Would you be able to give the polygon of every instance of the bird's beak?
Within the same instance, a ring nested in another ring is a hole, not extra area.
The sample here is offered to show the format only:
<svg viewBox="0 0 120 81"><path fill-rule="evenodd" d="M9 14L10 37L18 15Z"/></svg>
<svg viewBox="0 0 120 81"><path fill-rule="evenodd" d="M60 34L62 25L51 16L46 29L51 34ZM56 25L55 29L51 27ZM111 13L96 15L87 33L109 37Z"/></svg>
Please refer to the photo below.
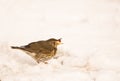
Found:
<svg viewBox="0 0 120 81"><path fill-rule="evenodd" d="M58 45L63 44L61 41L62 38L61 38L59 39L58 39L57 43Z"/></svg>

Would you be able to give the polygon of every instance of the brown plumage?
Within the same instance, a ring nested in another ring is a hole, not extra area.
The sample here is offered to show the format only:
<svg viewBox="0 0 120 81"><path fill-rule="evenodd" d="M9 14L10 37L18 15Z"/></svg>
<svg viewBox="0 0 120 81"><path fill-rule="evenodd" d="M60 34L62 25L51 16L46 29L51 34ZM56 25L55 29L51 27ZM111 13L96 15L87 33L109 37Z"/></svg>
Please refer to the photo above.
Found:
<svg viewBox="0 0 120 81"><path fill-rule="evenodd" d="M29 55L34 59L38 62L36 63L42 62L47 63L45 62L55 56L57 49L57 47L60 43L61 45L61 39L56 39L52 38L50 39L49 39L45 41L43 40L44 41L39 41L30 43L27 45L19 47L11 46L11 48L15 49L19 49L25 52Z"/></svg>

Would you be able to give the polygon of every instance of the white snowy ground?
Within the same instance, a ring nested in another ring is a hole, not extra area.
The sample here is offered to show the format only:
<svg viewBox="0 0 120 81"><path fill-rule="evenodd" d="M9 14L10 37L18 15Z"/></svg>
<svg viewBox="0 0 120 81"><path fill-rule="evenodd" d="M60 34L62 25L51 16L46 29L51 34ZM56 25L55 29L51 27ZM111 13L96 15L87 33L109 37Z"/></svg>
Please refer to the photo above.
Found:
<svg viewBox="0 0 120 81"><path fill-rule="evenodd" d="M0 0L0 81L120 81L120 0ZM31 58L23 52L18 50L14 50L9 47L12 46L18 46L25 45L31 42L41 40L45 40L50 38L63 38L62 41L65 44L59 45L57 55L60 57L57 59L51 59L48 64L38 64Z"/></svg>

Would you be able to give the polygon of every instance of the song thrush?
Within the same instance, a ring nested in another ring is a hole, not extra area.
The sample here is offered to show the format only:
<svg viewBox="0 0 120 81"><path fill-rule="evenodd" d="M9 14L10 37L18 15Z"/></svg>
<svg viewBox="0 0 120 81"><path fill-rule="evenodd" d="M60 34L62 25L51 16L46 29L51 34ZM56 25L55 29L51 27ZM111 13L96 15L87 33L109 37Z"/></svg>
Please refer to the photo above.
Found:
<svg viewBox="0 0 120 81"><path fill-rule="evenodd" d="M34 59L35 59L37 63L42 62L46 63L46 61L47 61L56 55L57 47L60 43L61 45L61 39L57 39L51 38L51 39L39 41L30 43L27 45L18 47L14 46L11 46L11 48L15 49L19 49L25 52L29 55Z"/></svg>

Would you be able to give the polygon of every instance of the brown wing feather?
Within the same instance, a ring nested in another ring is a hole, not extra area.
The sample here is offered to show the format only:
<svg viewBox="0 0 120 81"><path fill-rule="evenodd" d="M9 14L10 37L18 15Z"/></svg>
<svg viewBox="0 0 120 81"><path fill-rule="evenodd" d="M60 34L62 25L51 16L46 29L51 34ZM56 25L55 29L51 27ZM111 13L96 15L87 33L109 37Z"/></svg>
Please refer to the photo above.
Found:
<svg viewBox="0 0 120 81"><path fill-rule="evenodd" d="M37 53L41 53L40 52L47 54L47 53L51 53L51 51L56 50L54 49L58 49L52 46L48 43L45 41L40 41L38 42L34 42L29 44L25 46L26 51Z"/></svg>

